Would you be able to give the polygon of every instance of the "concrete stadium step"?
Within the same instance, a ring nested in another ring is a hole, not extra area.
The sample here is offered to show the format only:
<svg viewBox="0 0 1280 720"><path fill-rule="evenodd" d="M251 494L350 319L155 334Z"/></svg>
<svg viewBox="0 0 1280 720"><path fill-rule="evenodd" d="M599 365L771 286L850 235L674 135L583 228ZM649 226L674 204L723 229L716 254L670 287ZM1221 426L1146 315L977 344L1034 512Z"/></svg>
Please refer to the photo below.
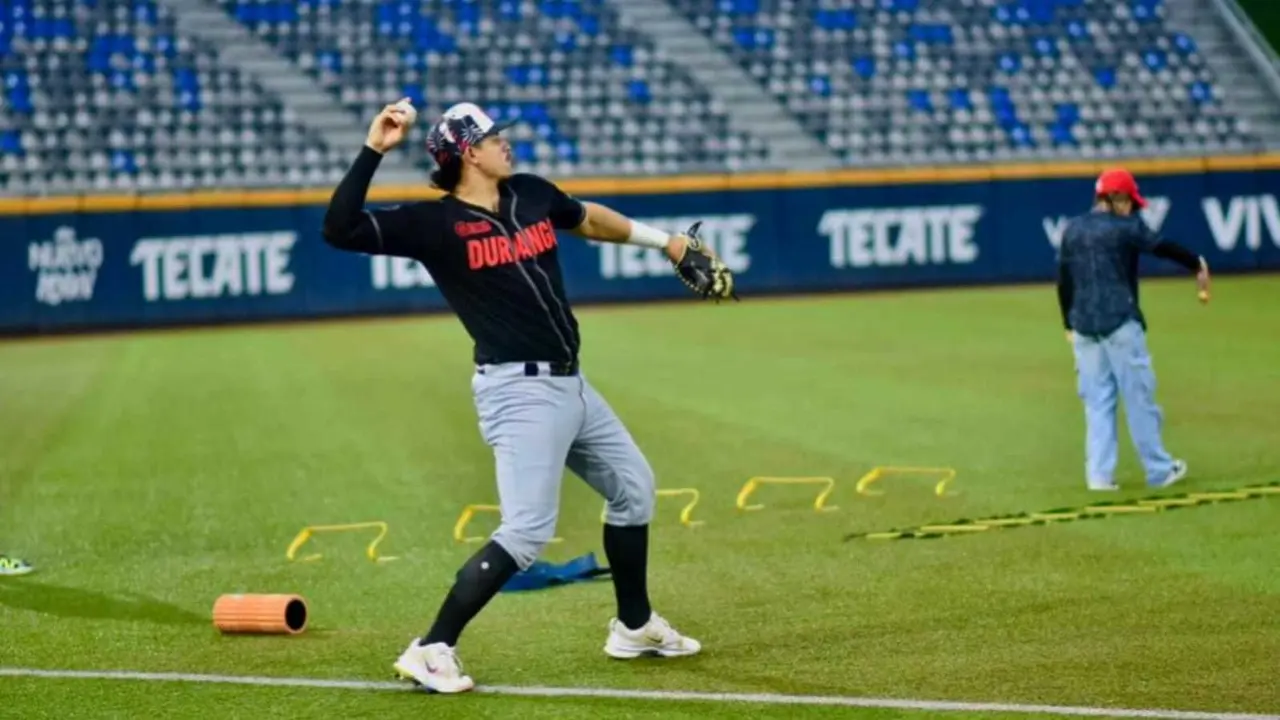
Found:
<svg viewBox="0 0 1280 720"><path fill-rule="evenodd" d="M699 84L727 109L734 130L745 132L770 142L770 160L777 169L821 169L839 166L840 160L810 133L751 77L666 2L638 2L634 0L609 0L614 9L627 24L648 35L657 48L681 64Z"/></svg>
<svg viewBox="0 0 1280 720"><path fill-rule="evenodd" d="M360 121L336 106L326 93L305 73L230 17L217 5L209 0L158 0L174 15L178 28L185 34L211 42L218 48L221 61L253 78L268 92L280 100L304 126L318 133L329 147L340 149L350 148L353 157L364 142L365 126L372 118ZM400 156L393 153L387 159L375 180L375 184L420 180L421 173L416 171Z"/></svg>

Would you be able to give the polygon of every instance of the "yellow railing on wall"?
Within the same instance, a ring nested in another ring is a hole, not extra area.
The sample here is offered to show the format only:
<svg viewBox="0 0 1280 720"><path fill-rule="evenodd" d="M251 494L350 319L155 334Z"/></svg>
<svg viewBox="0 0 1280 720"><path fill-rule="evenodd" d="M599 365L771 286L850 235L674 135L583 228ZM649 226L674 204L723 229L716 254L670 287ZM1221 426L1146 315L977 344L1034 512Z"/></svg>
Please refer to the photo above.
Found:
<svg viewBox="0 0 1280 720"><path fill-rule="evenodd" d="M843 186L970 182L1046 178L1091 177L1107 167L1122 165L1138 176L1140 184L1144 176L1223 171L1271 170L1280 168L1280 153L1263 154L1181 158L1162 158L1121 161L1111 160L934 167L917 166L893 169L843 169L827 171L784 172L620 178L589 178L565 180L559 184L568 192L584 197L598 196L834 187ZM291 190L287 189L205 190L143 194L94 194L30 198L0 198L0 215L10 216L86 212L112 212L206 208L272 207L326 204L332 192L330 188ZM425 178L421 186L376 186L370 190L368 201L375 203L404 202L437 197L439 192L427 186Z"/></svg>

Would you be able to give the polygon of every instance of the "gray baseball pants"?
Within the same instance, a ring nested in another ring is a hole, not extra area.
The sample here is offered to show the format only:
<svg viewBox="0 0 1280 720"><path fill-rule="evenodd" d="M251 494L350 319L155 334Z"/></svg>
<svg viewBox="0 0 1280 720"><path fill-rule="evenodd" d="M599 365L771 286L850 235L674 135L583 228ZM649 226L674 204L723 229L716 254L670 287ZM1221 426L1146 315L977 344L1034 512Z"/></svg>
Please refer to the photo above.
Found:
<svg viewBox="0 0 1280 720"><path fill-rule="evenodd" d="M655 477L649 464L618 416L584 376L550 376L547 363L537 363L537 376L526 375L526 363L505 363L480 366L471 380L481 436L492 449L495 457L501 524L492 537L523 569L529 568L555 534L562 479L566 466L607 501L606 523L617 526L648 525L655 509Z"/></svg>

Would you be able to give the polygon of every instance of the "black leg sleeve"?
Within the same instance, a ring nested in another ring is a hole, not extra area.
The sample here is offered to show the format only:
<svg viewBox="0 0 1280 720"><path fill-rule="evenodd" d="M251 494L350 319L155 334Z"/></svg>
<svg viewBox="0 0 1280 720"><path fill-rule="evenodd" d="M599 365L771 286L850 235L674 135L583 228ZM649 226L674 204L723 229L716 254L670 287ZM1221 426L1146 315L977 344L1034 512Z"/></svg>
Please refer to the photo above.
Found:
<svg viewBox="0 0 1280 720"><path fill-rule="evenodd" d="M620 527L606 524L604 528L603 543L613 580L618 609L618 619L629 629L638 629L647 623L652 613L647 588L648 526Z"/></svg>
<svg viewBox="0 0 1280 720"><path fill-rule="evenodd" d="M457 574L455 583L445 599L430 630L418 643L425 645L442 642L455 647L465 627L519 570L516 561L497 543L490 541L468 560Z"/></svg>

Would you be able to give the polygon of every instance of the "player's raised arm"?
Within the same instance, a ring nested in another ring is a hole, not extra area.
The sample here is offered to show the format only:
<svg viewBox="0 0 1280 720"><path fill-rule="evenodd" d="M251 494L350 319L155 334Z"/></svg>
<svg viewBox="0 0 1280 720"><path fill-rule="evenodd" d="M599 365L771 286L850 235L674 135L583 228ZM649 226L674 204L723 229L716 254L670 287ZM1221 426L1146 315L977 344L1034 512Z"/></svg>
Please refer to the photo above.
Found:
<svg viewBox="0 0 1280 720"><path fill-rule="evenodd" d="M384 154L399 144L405 137L413 119L412 107L402 103L385 106L373 121L365 144L332 195L323 221L322 236L330 246L343 250L373 254L412 256L415 239L411 232L410 209L403 207L373 211L364 208L370 184Z"/></svg>

